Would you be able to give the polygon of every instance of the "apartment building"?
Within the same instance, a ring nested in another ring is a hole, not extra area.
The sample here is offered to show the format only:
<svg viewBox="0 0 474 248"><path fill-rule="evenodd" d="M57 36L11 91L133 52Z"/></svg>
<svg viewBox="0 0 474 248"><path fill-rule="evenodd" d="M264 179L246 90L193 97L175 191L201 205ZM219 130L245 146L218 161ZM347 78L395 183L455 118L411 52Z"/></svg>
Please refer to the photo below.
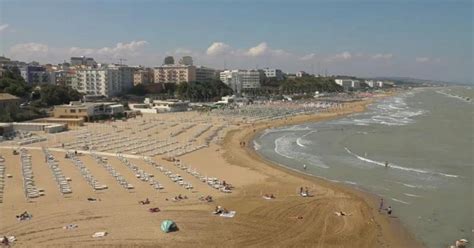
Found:
<svg viewBox="0 0 474 248"><path fill-rule="evenodd" d="M277 80L284 80L283 73L280 69L270 68L264 68L262 70L267 78L275 78Z"/></svg>
<svg viewBox="0 0 474 248"><path fill-rule="evenodd" d="M98 68L83 68L76 70L76 82L70 82L75 84L73 88L86 95L104 96L109 97L125 92L133 86L134 77L133 76L133 68L131 67L120 65L105 65Z"/></svg>
<svg viewBox="0 0 474 248"><path fill-rule="evenodd" d="M243 90L259 88L260 86L261 73L257 70L226 70L220 73L220 80L226 84L233 89L234 93L240 94Z"/></svg>
<svg viewBox="0 0 474 248"><path fill-rule="evenodd" d="M200 66L202 67L196 67L196 81L199 82L209 82L218 78L217 72L215 69L204 67Z"/></svg>
<svg viewBox="0 0 474 248"><path fill-rule="evenodd" d="M134 72L133 77L133 85L146 84L150 84L154 82L154 74L153 69L149 68L140 68Z"/></svg>
<svg viewBox="0 0 474 248"><path fill-rule="evenodd" d="M189 82L196 81L196 66L180 65L171 65L167 64L169 65L165 65L158 67L154 68L154 83L174 83L176 84L182 82Z"/></svg>

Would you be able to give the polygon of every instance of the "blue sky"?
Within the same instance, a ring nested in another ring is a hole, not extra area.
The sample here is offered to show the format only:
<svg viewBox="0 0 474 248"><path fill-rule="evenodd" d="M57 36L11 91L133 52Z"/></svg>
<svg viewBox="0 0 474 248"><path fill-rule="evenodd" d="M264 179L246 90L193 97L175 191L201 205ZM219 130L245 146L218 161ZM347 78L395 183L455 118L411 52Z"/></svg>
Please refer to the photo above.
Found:
<svg viewBox="0 0 474 248"><path fill-rule="evenodd" d="M331 74L348 74L360 76L405 76L463 82L473 82L473 6L472 1L403 0L353 1L346 0L320 1L249 1L164 1L126 0L44 1L0 0L0 52L15 59L57 63L71 56L84 55L94 56L100 62L117 62L118 58L126 58L128 64L160 65L165 55L192 55L197 64L222 68L278 67L290 72L301 70L315 73L327 71Z"/></svg>

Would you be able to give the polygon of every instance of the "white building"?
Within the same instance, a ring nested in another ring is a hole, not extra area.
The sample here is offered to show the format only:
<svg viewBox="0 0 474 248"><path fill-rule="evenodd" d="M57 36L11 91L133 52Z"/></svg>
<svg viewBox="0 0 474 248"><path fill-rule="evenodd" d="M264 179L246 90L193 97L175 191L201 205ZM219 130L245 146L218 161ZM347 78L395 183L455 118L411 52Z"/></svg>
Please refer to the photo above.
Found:
<svg viewBox="0 0 474 248"><path fill-rule="evenodd" d="M281 70L280 69L270 68L264 68L263 71L266 77L269 78L276 78L278 80L283 80L283 74Z"/></svg>
<svg viewBox="0 0 474 248"><path fill-rule="evenodd" d="M346 90L351 89L355 89L360 88L360 84L359 80L345 79L335 79L335 83L341 86Z"/></svg>
<svg viewBox="0 0 474 248"><path fill-rule="evenodd" d="M193 60L191 56L184 56L179 60L179 64L183 65L187 65L192 66L193 64Z"/></svg>
<svg viewBox="0 0 474 248"><path fill-rule="evenodd" d="M226 70L220 73L220 80L231 88L233 89L234 93L241 94L242 90L249 89L255 89L260 87L260 72L257 70Z"/></svg>
<svg viewBox="0 0 474 248"><path fill-rule="evenodd" d="M124 92L133 86L133 68L119 65L109 65L96 68L87 68L76 70L76 89L83 94L90 95L111 97Z"/></svg>
<svg viewBox="0 0 474 248"><path fill-rule="evenodd" d="M384 86L384 82L382 81L369 80L365 80L365 82L369 87L374 88L374 87L377 88L382 88Z"/></svg>
<svg viewBox="0 0 474 248"><path fill-rule="evenodd" d="M299 71L297 72L296 73L296 77L301 77L309 75L309 74L304 71Z"/></svg>

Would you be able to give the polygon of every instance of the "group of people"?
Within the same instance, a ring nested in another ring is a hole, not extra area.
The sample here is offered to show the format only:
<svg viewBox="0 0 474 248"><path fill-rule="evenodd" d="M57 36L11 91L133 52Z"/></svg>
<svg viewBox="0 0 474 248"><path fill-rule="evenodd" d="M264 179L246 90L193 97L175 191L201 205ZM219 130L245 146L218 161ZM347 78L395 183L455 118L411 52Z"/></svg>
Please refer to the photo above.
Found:
<svg viewBox="0 0 474 248"><path fill-rule="evenodd" d="M212 196L208 195L207 196L203 197L205 196L200 196L199 199L201 201L210 202L214 201L213 200Z"/></svg>
<svg viewBox="0 0 474 248"><path fill-rule="evenodd" d="M300 187L300 189L299 194L303 197L310 197L309 191L308 187L302 188L304 187Z"/></svg>
<svg viewBox="0 0 474 248"><path fill-rule="evenodd" d="M245 147L246 146L246 142L245 141L241 141L240 144L241 147Z"/></svg>
<svg viewBox="0 0 474 248"><path fill-rule="evenodd" d="M26 211L25 211L19 215L16 216L17 220L21 221L26 220L30 220L32 217L33 216Z"/></svg>
<svg viewBox="0 0 474 248"><path fill-rule="evenodd" d="M180 193L179 195L172 198L172 201L178 201L186 199L188 199L188 198L185 194L183 197ZM169 199L167 198L164 200L168 201Z"/></svg>

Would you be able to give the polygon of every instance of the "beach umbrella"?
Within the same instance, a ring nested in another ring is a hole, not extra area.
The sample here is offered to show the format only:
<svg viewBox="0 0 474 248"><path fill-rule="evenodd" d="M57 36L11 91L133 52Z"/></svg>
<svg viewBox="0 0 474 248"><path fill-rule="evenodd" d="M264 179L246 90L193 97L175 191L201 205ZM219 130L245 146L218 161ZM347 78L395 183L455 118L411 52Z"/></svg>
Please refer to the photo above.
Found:
<svg viewBox="0 0 474 248"><path fill-rule="evenodd" d="M178 230L178 228L175 222L171 220L164 220L161 224L161 230L166 233L176 231Z"/></svg>

